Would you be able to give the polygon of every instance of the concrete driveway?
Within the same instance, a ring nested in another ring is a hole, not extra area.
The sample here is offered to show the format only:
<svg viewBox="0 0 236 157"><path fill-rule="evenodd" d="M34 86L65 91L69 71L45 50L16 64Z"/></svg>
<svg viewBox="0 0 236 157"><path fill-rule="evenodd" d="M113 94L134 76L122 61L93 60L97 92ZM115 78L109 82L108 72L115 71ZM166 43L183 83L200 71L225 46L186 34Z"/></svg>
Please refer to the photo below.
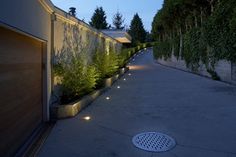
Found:
<svg viewBox="0 0 236 157"><path fill-rule="evenodd" d="M105 93L77 116L73 118L58 121L38 155L40 157L236 157L236 87L231 85L209 79L192 74L162 66L153 62L152 50L148 50L136 57L130 66L131 77L127 74L121 79L114 84L112 88ZM170 136L176 140L177 145L169 151L161 153L155 153L144 151L135 147L132 143L132 137L136 134L147 131L155 131L164 133ZM86 116L92 117L87 121L82 118ZM106 97L110 98L108 101Z"/></svg>

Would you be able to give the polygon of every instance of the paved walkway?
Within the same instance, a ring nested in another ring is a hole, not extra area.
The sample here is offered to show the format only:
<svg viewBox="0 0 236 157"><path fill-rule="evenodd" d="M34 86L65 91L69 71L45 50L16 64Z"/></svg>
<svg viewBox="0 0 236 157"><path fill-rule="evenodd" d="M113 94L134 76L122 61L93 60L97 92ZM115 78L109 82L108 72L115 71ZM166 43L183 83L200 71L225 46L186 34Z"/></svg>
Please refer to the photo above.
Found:
<svg viewBox="0 0 236 157"><path fill-rule="evenodd" d="M147 50L144 54L137 56L131 65L130 76L127 74L120 80L115 83L113 87L99 98L87 108L80 113L77 117L58 121L46 142L39 153L39 157L236 157L236 87L192 74L162 66L154 63L152 56L151 50ZM175 139L178 144L172 150L164 153L151 153L138 149L132 145L132 137L137 134L146 131L155 131L162 132L169 135ZM91 120L87 121L82 118L85 116L90 116ZM110 100L105 99L110 96ZM126 77L126 81L122 80ZM116 88L120 85L120 89Z"/></svg>

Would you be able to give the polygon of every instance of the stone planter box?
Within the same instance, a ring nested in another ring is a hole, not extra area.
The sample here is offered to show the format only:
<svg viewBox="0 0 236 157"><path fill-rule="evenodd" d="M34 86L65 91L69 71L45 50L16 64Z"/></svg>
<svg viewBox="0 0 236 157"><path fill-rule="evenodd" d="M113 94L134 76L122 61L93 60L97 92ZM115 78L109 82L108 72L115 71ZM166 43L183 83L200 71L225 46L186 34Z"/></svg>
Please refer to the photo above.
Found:
<svg viewBox="0 0 236 157"><path fill-rule="evenodd" d="M123 75L129 70L127 66L126 68L119 69L119 73L112 77L104 80L104 88L97 90L94 91L90 94L85 96L77 101L70 103L71 104L53 106L51 111L52 117L53 119L57 119L68 118L76 116L79 112L90 104L99 96L111 87L113 83Z"/></svg>

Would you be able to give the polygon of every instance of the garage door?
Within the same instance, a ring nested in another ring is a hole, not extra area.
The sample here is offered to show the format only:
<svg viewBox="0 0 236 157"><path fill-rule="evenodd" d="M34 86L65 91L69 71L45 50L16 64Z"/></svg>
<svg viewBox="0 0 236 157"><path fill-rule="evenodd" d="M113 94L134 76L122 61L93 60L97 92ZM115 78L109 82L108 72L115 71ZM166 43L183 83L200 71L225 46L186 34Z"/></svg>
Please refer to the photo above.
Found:
<svg viewBox="0 0 236 157"><path fill-rule="evenodd" d="M42 42L38 41L35 39L12 31L4 28L0 26L0 156L12 156L33 132L42 122L42 54Z"/></svg>

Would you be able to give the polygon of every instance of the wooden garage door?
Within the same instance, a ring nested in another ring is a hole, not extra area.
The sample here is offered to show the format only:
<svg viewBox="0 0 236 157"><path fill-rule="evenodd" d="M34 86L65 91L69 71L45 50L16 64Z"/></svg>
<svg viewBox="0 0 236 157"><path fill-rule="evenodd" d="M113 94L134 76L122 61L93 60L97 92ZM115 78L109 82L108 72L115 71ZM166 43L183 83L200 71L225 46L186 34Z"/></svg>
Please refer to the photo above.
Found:
<svg viewBox="0 0 236 157"><path fill-rule="evenodd" d="M0 28L0 156L12 156L16 151L26 140L32 133L42 122L42 49L42 42L38 41L37 40L1 27Z"/></svg>

